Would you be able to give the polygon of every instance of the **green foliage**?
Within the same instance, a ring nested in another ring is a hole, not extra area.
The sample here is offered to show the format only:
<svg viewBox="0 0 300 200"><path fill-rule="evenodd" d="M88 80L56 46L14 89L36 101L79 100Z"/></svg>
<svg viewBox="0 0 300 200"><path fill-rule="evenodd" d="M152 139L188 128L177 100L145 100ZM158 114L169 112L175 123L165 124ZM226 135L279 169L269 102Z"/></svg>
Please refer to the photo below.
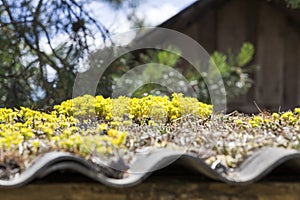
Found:
<svg viewBox="0 0 300 200"><path fill-rule="evenodd" d="M227 56L217 51L215 51L211 56L212 61L210 62L214 62L216 66L217 66L219 71L221 75L223 75L228 72L231 68L227 63Z"/></svg>
<svg viewBox="0 0 300 200"><path fill-rule="evenodd" d="M174 48L170 46L165 50L164 51L160 50L159 51L153 50L148 50L139 54L139 57L135 64L136 65L140 65L144 63L150 65L150 67L146 68L144 72L143 73L143 80L146 82L152 82L149 80L153 80L168 79L170 78L169 74L166 72L166 68L162 67L159 67L159 65L163 65L169 67L174 67L177 63L180 57L181 52L177 49ZM135 90L134 96L139 97L145 96L149 94L158 95L169 95L171 94L169 90L165 87L161 85L153 84L146 84L136 91ZM176 52L174 53L169 53L171 52Z"/></svg>
<svg viewBox="0 0 300 200"><path fill-rule="evenodd" d="M244 43L242 47L241 48L240 52L237 56L237 62L236 60L237 66L241 67L246 65L247 64L252 60L254 53L254 48L252 44L250 43Z"/></svg>
<svg viewBox="0 0 300 200"><path fill-rule="evenodd" d="M285 0L287 4L287 6L293 8L293 9L300 8L300 0Z"/></svg>
<svg viewBox="0 0 300 200"><path fill-rule="evenodd" d="M150 49L146 51L138 52L134 52L133 55L128 55L124 56L114 63L107 71L107 72L111 73L112 80L116 80L127 71L136 66L147 64L151 66L144 70L142 74L144 82L149 83L136 90L133 96L140 97L151 94L154 95L169 95L172 93L164 86L151 83L151 80L171 80L174 78L174 74L170 74L163 68L156 64L167 66L175 70L185 78L191 82L191 86L195 89L199 100L208 103L210 102L210 98L207 84L216 84L211 82L216 74L212 73L202 73L201 75L192 67L187 64L183 67L183 63L180 58L181 52L173 47L170 47L166 50L158 50ZM230 51L226 54L216 51L211 56L211 62L216 65L221 75L227 94L228 99L230 100L248 91L252 84L252 82L249 76L249 67L246 67L252 59L254 54L254 46L250 43L244 43L239 52L235 55L230 52ZM181 88L179 87L177 91L183 91L187 88ZM218 85L210 87L217 89L221 87ZM122 70L115 70L117 65ZM139 80L130 80L134 82ZM115 84L112 81L112 86ZM174 83L173 86L178 83Z"/></svg>
<svg viewBox="0 0 300 200"><path fill-rule="evenodd" d="M28 106L41 107L53 105L72 97L72 89L78 68L79 61L89 52L90 46L87 42L94 39L94 31L100 32L104 41L109 39L109 31L98 20L93 18L88 11L88 7L91 1L83 0L74 1L70 0L45 1L41 0L34 1L22 0L16 1L0 0L0 94L0 106L11 107ZM102 0L116 9L122 9L128 12L127 15L132 17L133 23L140 24L142 23L135 14L135 9L139 6L139 1L133 0ZM108 71L100 82L98 92L108 95L111 94L111 84L113 78ZM60 40L63 35L63 42L58 44L56 39Z"/></svg>
<svg viewBox="0 0 300 200"><path fill-rule="evenodd" d="M111 88L115 88L118 80L123 75L130 70L138 66L145 65L150 66L145 69L141 75L144 82L152 82L149 80L160 80L164 75L164 79L168 79L169 77L168 73L165 72L166 68L155 67L159 64L170 67L173 67L177 64L180 57L180 51L173 48L174 47L168 47L166 51L159 50L155 50L151 49L131 52L120 57L111 64L105 71L101 77L97 89L97 94L106 97L112 96L113 89ZM90 68L99 68L108 63L102 63L110 56L115 55L114 49L107 48L104 50L99 50L94 52L90 54L89 60L89 64ZM172 92L168 91L168 89L162 86L154 84L147 84L136 90L133 96L137 97L141 97L145 96L149 94L158 95L171 95ZM178 52L175 54L169 52ZM133 81L138 81L136 80L130 80Z"/></svg>
<svg viewBox="0 0 300 200"><path fill-rule="evenodd" d="M211 62L216 65L220 73L226 90L226 94L229 101L238 96L242 94L246 93L251 86L252 85L252 81L249 76L249 71L246 67L252 59L254 54L254 46L250 43L244 43L241 48L239 52L235 55L229 51L226 56L226 54L216 51L211 55ZM199 77L196 87L198 90L200 95L199 99L205 102L210 102L209 98L210 99L207 86L204 82L204 77ZM207 77L208 75L204 73L204 75L208 82L214 78L212 77ZM219 88L217 86L211 88ZM215 76L213 74L209 76Z"/></svg>
<svg viewBox="0 0 300 200"><path fill-rule="evenodd" d="M30 49L25 47L23 43L19 42L19 38L15 35L12 29L8 26L0 28L0 94L1 92L0 101L0 107L4 102L7 106L11 105L25 103L23 104L28 105L32 101L32 97L29 95L34 92L34 89L30 83L30 82L34 82L37 78L37 70L32 63L36 60L24 60L21 62L23 57L22 54L31 53ZM40 87L37 84L36 87Z"/></svg>
<svg viewBox="0 0 300 200"><path fill-rule="evenodd" d="M163 50L158 51L152 50L148 50L144 53L140 53L139 55L140 59L140 62L145 63L157 63L168 66L175 66L175 65L180 57L181 53L179 50L171 46L169 46L166 50L162 51ZM174 53L169 53L171 52L176 52Z"/></svg>
<svg viewBox="0 0 300 200"><path fill-rule="evenodd" d="M77 63L89 49L88 40L93 39L92 30L98 30L102 35L105 40L108 36L108 32L103 26L90 16L86 9L88 2L85 0L74 1L70 0L45 1L41 0L34 1L22 0L16 1L0 0L0 81L0 106L11 107L18 107L22 105L42 107L42 106L54 104L71 97L73 84L78 68ZM64 36L63 43L57 43L57 38ZM51 73L52 78L50 79L49 73Z"/></svg>
<svg viewBox="0 0 300 200"><path fill-rule="evenodd" d="M19 107L20 105L38 107L56 104L66 99L71 98L74 80L78 71L78 62L89 51L89 47L87 43L88 39L93 39L92 31L96 28L102 35L105 40L109 37L108 32L105 28L89 15L86 9L87 1L83 0L77 1L69 0L47 1L29 1L25 0L17 1L0 0L0 5L0 78L0 106L7 107ZM199 89L199 99L208 102L208 92L203 80L195 75L194 71L187 68L180 68L181 61L179 50L176 54L164 51L149 50L145 52L137 52L131 55L126 55L114 62L113 65L106 70L99 82L97 93L107 97L111 96L114 87L116 83L116 79L137 65L151 63L156 63L172 67L184 75L189 81L198 80L197 84ZM150 84L144 86L135 92L134 96L139 97L149 94L157 95L172 94L166 87L157 87L157 85ZM235 71L230 68L233 64L227 64L231 58L216 53L214 56L220 70L224 77L229 76L227 71ZM142 76L146 81L151 78L162 79L168 80L171 76L164 71L153 67L148 69ZM246 45L238 56L237 65L244 71L241 67L251 59L250 49L251 45ZM101 67L99 63L104 60L107 55L103 55L99 52L94 52L89 55L90 67ZM124 8L129 7L134 9L140 4L136 1L126 0L122 1L106 0L102 0ZM66 38L63 43L55 44L55 38L63 34ZM238 72L237 77L247 78L247 73L242 73ZM233 85L238 82L238 78L231 83ZM48 78L50 73L53 78ZM49 46L43 47L45 43ZM168 49L174 52L175 49ZM243 84L238 84L243 88Z"/></svg>

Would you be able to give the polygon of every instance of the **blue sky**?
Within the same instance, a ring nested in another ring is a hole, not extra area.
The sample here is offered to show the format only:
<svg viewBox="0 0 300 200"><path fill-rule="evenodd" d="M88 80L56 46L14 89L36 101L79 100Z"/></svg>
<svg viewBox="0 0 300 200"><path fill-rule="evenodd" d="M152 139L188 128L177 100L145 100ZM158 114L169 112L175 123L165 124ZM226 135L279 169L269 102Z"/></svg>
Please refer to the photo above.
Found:
<svg viewBox="0 0 300 200"><path fill-rule="evenodd" d="M137 13L138 17L144 18L147 25L151 26L155 26L165 21L173 16L197 0L143 0L139 7L138 6ZM116 33L125 32L130 30L130 24L128 21L124 10L117 11L112 8L105 3L95 1L91 4L90 9L93 15L109 29L111 33Z"/></svg>
<svg viewBox="0 0 300 200"><path fill-rule="evenodd" d="M158 25L175 15L182 10L190 5L197 0L141 0L141 2L137 9L137 17L145 19L145 24L149 27ZM131 24L127 19L126 10L118 10L114 9L106 3L101 1L94 0L88 7L90 14L94 17L106 27L110 32L113 35L120 33L125 33L131 30ZM100 39L92 42L96 47L103 46L103 42L100 33L97 34L100 34L95 36Z"/></svg>
<svg viewBox="0 0 300 200"><path fill-rule="evenodd" d="M141 0L141 3L137 9L137 15L145 20L146 25L151 26L156 26L170 18L175 15L182 10L196 1L197 0ZM100 0L95 0L89 4L88 8L91 16L95 17L101 23L109 30L112 35L120 33L124 33L130 31L131 25L126 16L126 11L122 10L116 10L114 9L106 3L105 3ZM104 45L102 39L100 32L95 35L96 41L91 41L91 43L97 47ZM57 35L53 43L54 47L58 45L63 41L67 39L67 35ZM49 47L47 43L46 38L42 38L42 48L47 52L51 53L51 49Z"/></svg>
<svg viewBox="0 0 300 200"><path fill-rule="evenodd" d="M148 26L156 26L170 18L197 0L141 0L142 2L137 10L137 15L140 17L145 18L145 21ZM120 33L124 33L130 31L131 25L126 16L126 12L123 10L116 10L112 8L107 4L100 1L94 0L89 6L89 10L90 14L96 18L100 22L106 26L109 30L112 35ZM96 48L103 45L103 41L99 32L96 41L91 41L91 44L95 45ZM66 40L66 35L58 35L55 39L53 45L55 46ZM51 53L51 49L49 47L45 38L42 41L42 48L47 52ZM50 80L56 77L54 69L48 68L47 67L48 77Z"/></svg>

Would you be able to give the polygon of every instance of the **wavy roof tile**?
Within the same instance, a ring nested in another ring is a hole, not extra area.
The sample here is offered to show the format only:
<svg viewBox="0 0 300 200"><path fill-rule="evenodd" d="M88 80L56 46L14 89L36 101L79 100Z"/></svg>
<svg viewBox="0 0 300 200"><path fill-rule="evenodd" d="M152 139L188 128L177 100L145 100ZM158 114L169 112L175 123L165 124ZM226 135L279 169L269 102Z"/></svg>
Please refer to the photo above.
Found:
<svg viewBox="0 0 300 200"><path fill-rule="evenodd" d="M277 167L282 164L286 164L290 167L300 171L300 151L290 149L276 148L264 148L255 152L249 157L237 168L232 171L224 171L221 166L216 166L214 168L208 165L201 159L192 154L181 154L180 152L169 149L151 151L146 154L139 155L135 162L131 165L127 171L127 177L120 179L108 177L110 175L104 172L111 169L108 166L104 167L102 172L99 172L99 168L93 165L89 162L77 156L63 152L54 152L48 153L36 160L31 167L27 169L17 177L9 180L0 180L0 187L16 187L24 185L35 179L42 178L51 173L60 170L72 170L92 179L108 186L117 187L128 187L133 186L142 182L156 170L171 165L174 160L177 160L184 163L184 165L194 169L210 178L221 181L228 184L237 184L239 185L252 183L258 181L271 172Z"/></svg>

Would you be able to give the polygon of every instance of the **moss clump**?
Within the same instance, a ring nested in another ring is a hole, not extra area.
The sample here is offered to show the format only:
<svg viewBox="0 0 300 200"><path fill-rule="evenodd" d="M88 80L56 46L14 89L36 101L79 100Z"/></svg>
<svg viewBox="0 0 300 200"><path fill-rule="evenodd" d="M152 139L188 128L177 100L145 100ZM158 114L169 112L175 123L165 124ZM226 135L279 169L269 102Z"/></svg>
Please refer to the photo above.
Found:
<svg viewBox="0 0 300 200"><path fill-rule="evenodd" d="M33 159L34 159L38 156L51 151L67 151L87 158L88 159L95 155L112 156L114 148L121 148L126 138L126 132L116 130L111 127L107 127L106 134L96 129L96 123L87 118L76 118L71 115L70 110L66 111L66 110L59 111L55 109L49 113L32 110L28 108L21 107L20 109L0 108L0 163L5 164L7 159L22 161L17 163L21 171L29 166ZM0 177L8 177L7 173L2 174L0 170ZM67 108L68 100L67 102L63 102L64 108ZM16 163L11 161L8 163Z"/></svg>
<svg viewBox="0 0 300 200"><path fill-rule="evenodd" d="M104 120L115 120L113 121L123 120L125 116L131 119L137 120L141 123L150 118L153 120L160 120L170 122L183 116L191 114L205 118L211 114L212 110L212 106L198 101L196 98L186 97L181 94L173 93L171 99L167 96L162 97L160 96L154 96L150 95L142 98L132 98L121 96L115 99L107 98L100 96L92 97L94 96L87 95L63 102L59 105L54 106L54 109L60 114L67 116L74 116L78 118L89 118L95 116Z"/></svg>
<svg viewBox="0 0 300 200"><path fill-rule="evenodd" d="M94 156L107 157L114 155L114 149L124 149L127 135L126 127L136 124L166 124L188 113L187 108L196 109L195 115L206 117L212 112L212 106L204 104L200 104L196 99L185 97L181 94L173 94L172 99L165 97L148 96L140 99L136 98L120 97L116 99L105 98L101 96L94 96L86 95L69 100L63 102L59 105L54 106L52 111L46 112L38 111L23 107L19 109L0 108L0 145L1 153L0 162L3 163L5 158L9 157L14 160L23 160L24 162L19 163L21 170L29 166L33 159L42 154L51 151L68 151L90 159Z"/></svg>
<svg viewBox="0 0 300 200"><path fill-rule="evenodd" d="M193 98L174 93L171 97L149 96L139 98L119 97L115 99L86 95L65 101L53 107L53 110L46 112L37 111L22 107L20 109L0 108L0 163L11 168L12 163L20 170L14 171L15 175L28 167L34 158L51 151L67 151L83 157L96 164L98 159L107 160L112 160L122 154L128 165L138 150L147 147L163 148L169 145L175 146L186 152L193 152L213 167L215 162L222 163L227 168L235 168L256 149L267 146L300 149L299 141L300 121L300 108L280 113L261 113L257 115L245 115L237 113L228 115L218 114L211 118L213 106L198 101ZM8 170L0 171L0 178L10 177Z"/></svg>

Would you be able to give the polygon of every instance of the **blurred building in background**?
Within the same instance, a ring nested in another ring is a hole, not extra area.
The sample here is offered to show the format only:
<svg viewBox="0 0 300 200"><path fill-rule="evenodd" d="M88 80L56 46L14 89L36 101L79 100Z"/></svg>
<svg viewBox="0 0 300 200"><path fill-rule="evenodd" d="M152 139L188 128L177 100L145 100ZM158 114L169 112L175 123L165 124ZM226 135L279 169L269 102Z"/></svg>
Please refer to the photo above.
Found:
<svg viewBox="0 0 300 200"><path fill-rule="evenodd" d="M246 95L241 96L228 104L228 111L235 110L246 112L259 112L253 101L262 109L278 111L279 109L286 110L300 105L300 9L288 9L284 1L279 1L253 0L249 1L233 0L202 0L196 2L160 25L162 27L176 30L188 35L197 41L210 53L216 50L226 53L230 48L233 53L239 50L242 44L247 41L253 43L256 51L253 61L250 63L256 67L250 77L255 81L253 85Z"/></svg>

